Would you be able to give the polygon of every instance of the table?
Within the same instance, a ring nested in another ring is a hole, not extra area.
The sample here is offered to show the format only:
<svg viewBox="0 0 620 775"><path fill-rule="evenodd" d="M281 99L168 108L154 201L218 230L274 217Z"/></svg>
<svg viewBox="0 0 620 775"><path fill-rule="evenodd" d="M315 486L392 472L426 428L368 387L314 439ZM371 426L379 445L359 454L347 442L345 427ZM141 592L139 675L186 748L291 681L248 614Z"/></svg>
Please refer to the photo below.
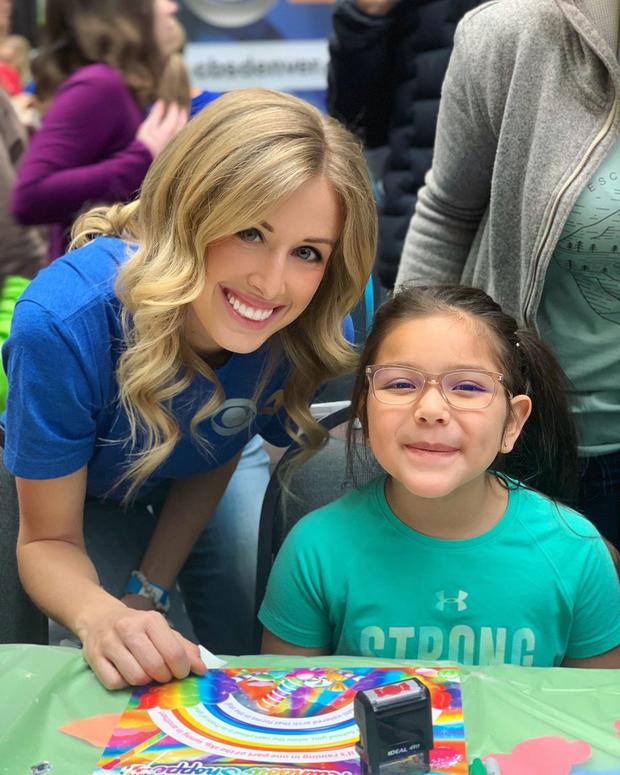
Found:
<svg viewBox="0 0 620 775"><path fill-rule="evenodd" d="M526 739L553 736L586 741L592 748L590 759L570 769L557 769L563 775L620 775L620 670L590 670L524 668L501 665L483 668L463 668L462 688L468 754L470 758L499 753L510 753L515 745ZM46 759L54 766L51 775L91 775L101 752L87 743L59 732L58 728L69 721L107 713L121 713L127 702L129 691L109 692L101 686L76 649L27 645L0 645L0 775L30 775L31 766ZM391 664L386 660L336 657L304 658L261 656L228 657L227 667L273 667L290 668L303 664L345 666ZM424 664L402 660L399 664ZM542 775L557 775L546 769ZM517 775L538 775L520 771Z"/></svg>

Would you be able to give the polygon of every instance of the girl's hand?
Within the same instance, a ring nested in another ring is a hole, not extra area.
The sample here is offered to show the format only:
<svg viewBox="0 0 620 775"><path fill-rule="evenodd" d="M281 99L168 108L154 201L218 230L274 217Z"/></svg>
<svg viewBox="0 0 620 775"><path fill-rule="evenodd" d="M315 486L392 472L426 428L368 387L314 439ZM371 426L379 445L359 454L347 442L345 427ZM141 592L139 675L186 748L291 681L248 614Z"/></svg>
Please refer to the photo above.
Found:
<svg viewBox="0 0 620 775"><path fill-rule="evenodd" d="M132 685L143 685L153 681L166 682L176 678L184 678L191 672L202 676L207 670L200 657L198 647L170 628L164 617L156 611L139 611L128 607L119 601L115 601L115 605L102 614L100 610L79 628L78 635L82 641L85 658L103 685L109 689L117 689Z"/></svg>
<svg viewBox="0 0 620 775"><path fill-rule="evenodd" d="M167 105L162 100L158 100L154 105L150 113L137 130L136 139L140 140L149 150L154 158L163 150L168 143L180 132L187 122L188 118L187 111L174 102Z"/></svg>

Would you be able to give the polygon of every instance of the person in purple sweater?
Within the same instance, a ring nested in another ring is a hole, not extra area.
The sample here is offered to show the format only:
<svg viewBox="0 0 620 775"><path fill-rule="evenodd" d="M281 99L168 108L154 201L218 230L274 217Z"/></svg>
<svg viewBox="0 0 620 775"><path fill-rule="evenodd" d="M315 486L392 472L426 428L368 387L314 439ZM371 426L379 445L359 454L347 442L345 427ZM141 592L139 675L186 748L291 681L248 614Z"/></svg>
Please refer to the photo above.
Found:
<svg viewBox="0 0 620 775"><path fill-rule="evenodd" d="M80 211L93 204L126 201L136 193L153 159L180 130L187 120L186 111L174 103L168 105L156 100L159 80L167 58L173 51L174 42L172 22L178 6L171 0L46 0L46 37L34 65L37 96L44 106L44 119L21 163L12 195L11 211L21 224L51 224L48 257L51 262L65 252L72 222ZM146 116L147 107L154 103L152 111Z"/></svg>

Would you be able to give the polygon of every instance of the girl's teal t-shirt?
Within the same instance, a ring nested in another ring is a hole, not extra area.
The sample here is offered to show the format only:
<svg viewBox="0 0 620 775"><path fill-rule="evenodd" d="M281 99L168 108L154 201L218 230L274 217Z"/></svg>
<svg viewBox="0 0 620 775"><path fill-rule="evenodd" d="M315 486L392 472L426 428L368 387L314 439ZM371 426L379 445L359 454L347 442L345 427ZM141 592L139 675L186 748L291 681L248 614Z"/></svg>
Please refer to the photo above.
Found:
<svg viewBox="0 0 620 775"><path fill-rule="evenodd" d="M389 508L384 495L385 477L381 477L307 516L292 530L276 559L259 617L265 628L287 642L310 648L325 647L330 653L402 659L445 660L467 664L507 663L538 667L560 665L564 657L585 658L603 653L620 644L620 584L609 553L595 527L585 518L522 486L509 491L508 507L502 519L490 531L469 540L440 540L417 533L398 519Z"/></svg>

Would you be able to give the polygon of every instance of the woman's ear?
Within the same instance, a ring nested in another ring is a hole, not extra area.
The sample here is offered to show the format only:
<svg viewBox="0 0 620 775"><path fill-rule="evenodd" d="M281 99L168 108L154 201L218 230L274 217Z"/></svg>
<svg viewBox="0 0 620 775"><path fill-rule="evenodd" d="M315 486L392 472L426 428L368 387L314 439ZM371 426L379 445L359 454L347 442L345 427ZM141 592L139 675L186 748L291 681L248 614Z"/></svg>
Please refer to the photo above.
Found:
<svg viewBox="0 0 620 775"><path fill-rule="evenodd" d="M524 394L519 394L510 399L510 408L502 438L502 444L500 452L504 454L511 452L532 410L532 403L530 397Z"/></svg>

